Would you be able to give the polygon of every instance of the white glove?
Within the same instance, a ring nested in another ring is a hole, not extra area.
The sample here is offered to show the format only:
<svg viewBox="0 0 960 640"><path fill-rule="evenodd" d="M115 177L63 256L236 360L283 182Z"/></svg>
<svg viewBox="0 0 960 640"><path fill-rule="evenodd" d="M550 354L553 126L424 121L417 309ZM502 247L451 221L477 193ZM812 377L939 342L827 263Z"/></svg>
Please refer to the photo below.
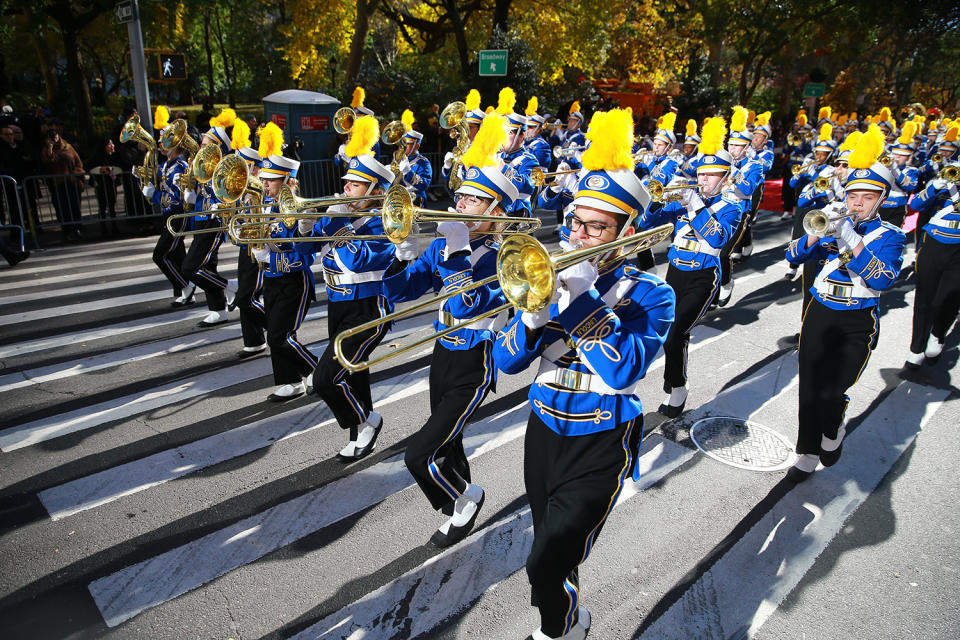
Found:
<svg viewBox="0 0 960 640"><path fill-rule="evenodd" d="M578 174L572 173L560 177L560 184L563 189L572 194L576 192L579 178Z"/></svg>
<svg viewBox="0 0 960 640"><path fill-rule="evenodd" d="M411 168L411 164L407 156L404 156L401 160L398 166L399 172L401 176L405 176L409 172Z"/></svg>
<svg viewBox="0 0 960 640"><path fill-rule="evenodd" d="M686 189L681 191L682 197L681 201L690 213L694 214L706 206L696 189Z"/></svg>
<svg viewBox="0 0 960 640"><path fill-rule="evenodd" d="M438 233L442 234L446 240L446 252L448 256L456 252L465 250L470 251L469 240L469 231L467 227L463 222L453 221L444 221L437 224L437 229Z"/></svg>
<svg viewBox="0 0 960 640"><path fill-rule="evenodd" d="M533 312L522 311L521 316L521 320L524 325L531 330L536 330L545 326L550 318L550 305L547 303L541 311Z"/></svg>
<svg viewBox="0 0 960 640"><path fill-rule="evenodd" d="M194 204L197 198L197 194L191 189L187 189L183 194L183 201L188 204Z"/></svg>
<svg viewBox="0 0 960 640"><path fill-rule="evenodd" d="M148 198L152 198L153 194L157 191L153 184L148 184L142 188L142 192L144 196Z"/></svg>
<svg viewBox="0 0 960 640"><path fill-rule="evenodd" d="M947 182L943 179L938 177L932 180L932 184L935 190L939 191L947 188Z"/></svg>
<svg viewBox="0 0 960 640"><path fill-rule="evenodd" d="M309 235L312 231L316 221L315 219L306 218L298 219L298 230L301 236L305 236Z"/></svg>
<svg viewBox="0 0 960 640"><path fill-rule="evenodd" d="M558 164L556 171L564 171L570 169L570 165L564 160Z"/></svg>
<svg viewBox="0 0 960 640"><path fill-rule="evenodd" d="M558 302L558 308L561 313L578 297L593 287L598 275L596 266L590 261L584 260L561 271L558 275L560 295Z"/></svg>
<svg viewBox="0 0 960 640"><path fill-rule="evenodd" d="M851 251L862 242L863 238L856 232L850 219L845 219L841 222L837 235L841 250L847 250Z"/></svg>
<svg viewBox="0 0 960 640"><path fill-rule="evenodd" d="M259 262L265 263L269 263L271 253L269 249L264 246L253 250L253 258Z"/></svg>
<svg viewBox="0 0 960 640"><path fill-rule="evenodd" d="M337 155L339 157L343 160L346 161L348 160L348 156L345 153L345 144L341 144L339 147Z"/></svg>
<svg viewBox="0 0 960 640"><path fill-rule="evenodd" d="M396 246L395 255L398 260L406 261L408 262L416 259L418 255L418 239L408 237Z"/></svg>
<svg viewBox="0 0 960 640"><path fill-rule="evenodd" d="M452 167L454 158L454 154L451 152L447 152L444 157L443 168L449 171Z"/></svg>

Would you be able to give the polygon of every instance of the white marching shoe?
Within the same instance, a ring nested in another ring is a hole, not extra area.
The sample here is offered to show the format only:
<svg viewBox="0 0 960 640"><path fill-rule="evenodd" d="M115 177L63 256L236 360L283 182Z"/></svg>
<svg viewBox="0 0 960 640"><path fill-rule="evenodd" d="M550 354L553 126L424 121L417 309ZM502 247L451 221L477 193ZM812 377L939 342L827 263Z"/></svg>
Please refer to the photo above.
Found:
<svg viewBox="0 0 960 640"><path fill-rule="evenodd" d="M204 327L210 327L225 323L229 321L229 316L226 310L220 311L212 311L199 322L197 326Z"/></svg>
<svg viewBox="0 0 960 640"><path fill-rule="evenodd" d="M688 394L687 388L684 386L680 387L674 387L670 390L670 394L666 401L658 407L658 412L668 418L675 418L682 414Z"/></svg>
<svg viewBox="0 0 960 640"><path fill-rule="evenodd" d="M585 640L590 629L591 623L591 616L589 611L583 606L578 606L578 619L576 624L565 634L559 638L553 638L542 632L540 628L534 631L526 640Z"/></svg>
<svg viewBox="0 0 960 640"><path fill-rule="evenodd" d="M797 274L798 268L794 266L790 266L784 276L784 280L793 280Z"/></svg>
<svg viewBox="0 0 960 640"><path fill-rule="evenodd" d="M749 257L752 254L753 248L752 244L742 246L742 258L745 259Z"/></svg>
<svg viewBox="0 0 960 640"><path fill-rule="evenodd" d="M784 211L782 214L780 219L783 221L789 220L792 216L793 215L791 211Z"/></svg>
<svg viewBox="0 0 960 640"><path fill-rule="evenodd" d="M383 419L381 415L375 412L371 411L366 420L358 425L358 433L356 441L351 441L337 454L336 459L340 462L345 464L360 460L368 455L374 450L376 442L383 425Z"/></svg>
<svg viewBox="0 0 960 640"><path fill-rule="evenodd" d="M787 471L786 478L791 481L796 483L804 481L810 477L816 469L820 462L819 456L814 454L803 454L798 456L796 463Z"/></svg>
<svg viewBox="0 0 960 640"><path fill-rule="evenodd" d="M727 285L721 285L719 295L717 301L718 306L725 307L730 301L736 283L731 279Z"/></svg>
<svg viewBox="0 0 960 640"><path fill-rule="evenodd" d="M190 283L184 288L183 288L180 296L174 299L174 301L170 305L176 307L189 305L194 303L194 295L196 288L196 284Z"/></svg>
<svg viewBox="0 0 960 640"><path fill-rule="evenodd" d="M236 307L236 295L238 288L238 284L236 280L228 280L227 285L224 291L227 306L228 310L234 310Z"/></svg>
<svg viewBox="0 0 960 640"><path fill-rule="evenodd" d="M306 392L308 395L313 393L314 388L313 383L313 372L311 372L305 380Z"/></svg>
<svg viewBox="0 0 960 640"><path fill-rule="evenodd" d="M275 402L281 402L293 399L302 396L305 392L304 384L302 382L294 384L287 384L279 386L275 391L268 396L268 401Z"/></svg>
<svg viewBox="0 0 960 640"><path fill-rule="evenodd" d="M941 355L943 348L943 342L939 339L932 335L928 339L928 340L924 354L926 358L933 360L937 359Z"/></svg>
<svg viewBox="0 0 960 640"><path fill-rule="evenodd" d="M906 359L905 367L909 369L917 369L924 363L925 357L925 353L916 353L910 352Z"/></svg>

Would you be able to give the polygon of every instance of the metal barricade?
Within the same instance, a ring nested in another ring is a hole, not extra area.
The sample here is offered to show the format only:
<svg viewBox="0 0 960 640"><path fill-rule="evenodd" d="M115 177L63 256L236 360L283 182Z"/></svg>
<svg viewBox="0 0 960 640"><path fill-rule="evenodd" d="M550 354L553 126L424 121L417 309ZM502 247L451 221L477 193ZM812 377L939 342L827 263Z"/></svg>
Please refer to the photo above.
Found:
<svg viewBox="0 0 960 640"><path fill-rule="evenodd" d="M302 197L313 198L328 196L342 191L342 184L340 179L346 169L340 171L332 159L303 161L298 170L298 180L300 187L299 192Z"/></svg>
<svg viewBox="0 0 960 640"><path fill-rule="evenodd" d="M2 204L2 216L0 224L0 229L13 231L18 241L20 251L25 251L25 219L23 203L18 183L11 175L0 175L0 204Z"/></svg>

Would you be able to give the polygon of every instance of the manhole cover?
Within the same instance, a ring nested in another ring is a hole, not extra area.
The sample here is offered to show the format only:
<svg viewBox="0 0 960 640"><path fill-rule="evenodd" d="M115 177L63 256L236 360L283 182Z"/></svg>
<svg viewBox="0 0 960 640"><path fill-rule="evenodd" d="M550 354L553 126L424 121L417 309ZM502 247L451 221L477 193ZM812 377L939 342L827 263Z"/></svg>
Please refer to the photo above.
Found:
<svg viewBox="0 0 960 640"><path fill-rule="evenodd" d="M690 429L691 438L698 448L710 457L729 465L739 468L760 471L780 471L793 464L794 452L792 444L782 435L762 425L753 422L731 417L711 417L699 420Z"/></svg>

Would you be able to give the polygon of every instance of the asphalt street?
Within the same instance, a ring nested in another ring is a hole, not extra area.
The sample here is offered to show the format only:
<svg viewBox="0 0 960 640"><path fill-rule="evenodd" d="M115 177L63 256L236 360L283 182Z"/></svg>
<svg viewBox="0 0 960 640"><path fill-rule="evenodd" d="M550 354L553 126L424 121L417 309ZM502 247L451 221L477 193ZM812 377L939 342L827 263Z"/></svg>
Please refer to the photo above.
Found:
<svg viewBox="0 0 960 640"><path fill-rule="evenodd" d="M385 424L373 456L346 467L333 458L348 439L314 395L279 404L265 402L274 385L268 355L241 361L238 312L222 327L198 329L205 304L174 310L168 285L151 260L154 237L47 249L12 269L0 267L0 632L3 638L106 638L207 639L355 638L522 639L539 625L523 566L533 537L522 468L527 389L535 371L502 376L464 435L474 480L487 496L474 533L446 551L427 544L444 517L432 511L403 464L403 447L428 416L429 346L397 358L373 371L373 398ZM871 640L960 637L960 512L958 475L960 402L953 378L960 332L955 325L939 363L909 374L901 370L910 339L914 250L908 248L901 278L883 297L879 344L851 395L842 461L798 486L784 480L796 435L797 381L796 333L800 330L800 281L785 281L783 255L791 224L763 211L755 229L755 252L735 269L736 286L730 306L711 311L694 331L689 360L690 394L684 415L668 421L655 412L662 400L663 358L653 364L639 392L646 411L640 480L628 483L581 571L581 600L593 613L590 639L867 638ZM326 304L321 294L298 337L317 354L327 345ZM434 313L399 321L378 351L430 334ZM235 276L237 248L221 249L221 274ZM552 213L541 212L545 226L538 236L555 246ZM663 247L659 248L656 273L665 272Z"/></svg>

